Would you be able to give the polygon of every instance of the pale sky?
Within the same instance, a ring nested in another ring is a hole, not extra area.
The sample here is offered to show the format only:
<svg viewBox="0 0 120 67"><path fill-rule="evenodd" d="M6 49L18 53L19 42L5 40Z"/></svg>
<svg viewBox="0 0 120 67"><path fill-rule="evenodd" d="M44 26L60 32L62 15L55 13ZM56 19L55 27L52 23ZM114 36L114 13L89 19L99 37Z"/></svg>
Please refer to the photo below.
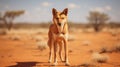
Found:
<svg viewBox="0 0 120 67"><path fill-rule="evenodd" d="M16 18L14 22L32 22L36 23L41 22L45 22L52 21L52 11L51 13L52 8L56 8L56 9L61 11L65 8L68 8L69 9L68 18L69 21L78 22L88 22L87 17L88 16L90 11L98 11L106 13L110 16L110 19L111 17L110 21L114 21L119 22L120 20L120 0L0 0L0 12L4 13L5 11L10 10L25 10L25 14L20 16L21 17Z"/></svg>

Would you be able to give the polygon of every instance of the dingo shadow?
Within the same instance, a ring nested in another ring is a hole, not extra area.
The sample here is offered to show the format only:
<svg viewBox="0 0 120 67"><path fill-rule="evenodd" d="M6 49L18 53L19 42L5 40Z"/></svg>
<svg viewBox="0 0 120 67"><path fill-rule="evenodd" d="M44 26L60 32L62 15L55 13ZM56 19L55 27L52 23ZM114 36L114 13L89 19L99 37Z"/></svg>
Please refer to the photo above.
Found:
<svg viewBox="0 0 120 67"><path fill-rule="evenodd" d="M48 62L15 62L18 64L9 66L7 67L32 67L37 65L38 64L46 64ZM48 66L49 66L49 65L48 64Z"/></svg>

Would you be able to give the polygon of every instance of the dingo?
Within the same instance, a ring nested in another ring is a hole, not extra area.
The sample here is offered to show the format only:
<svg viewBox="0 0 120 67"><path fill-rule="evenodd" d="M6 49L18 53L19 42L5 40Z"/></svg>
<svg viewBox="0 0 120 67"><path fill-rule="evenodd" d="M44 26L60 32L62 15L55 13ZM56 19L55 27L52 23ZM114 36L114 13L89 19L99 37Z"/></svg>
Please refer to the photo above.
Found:
<svg viewBox="0 0 120 67"><path fill-rule="evenodd" d="M68 56L68 47L67 43L68 37L68 27L67 20L68 8L64 9L62 12L58 12L55 8L52 9L53 19L53 25L52 23L49 29L48 35L49 39L48 41L48 45L50 49L49 56L49 62L53 61L52 60L52 55L53 51L52 50L54 47L54 64L52 65L57 65L57 57L58 45L59 47L59 54L61 61L65 61L65 65L69 65ZM64 45L65 56L65 60L63 60L62 53L62 46Z"/></svg>

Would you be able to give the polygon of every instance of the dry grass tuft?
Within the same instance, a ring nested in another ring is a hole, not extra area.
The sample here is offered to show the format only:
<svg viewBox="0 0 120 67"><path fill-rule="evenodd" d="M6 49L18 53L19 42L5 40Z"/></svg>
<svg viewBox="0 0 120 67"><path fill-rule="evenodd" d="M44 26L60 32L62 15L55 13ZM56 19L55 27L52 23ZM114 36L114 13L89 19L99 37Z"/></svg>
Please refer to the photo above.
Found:
<svg viewBox="0 0 120 67"><path fill-rule="evenodd" d="M70 32L76 32L76 28L72 28L68 30L70 30Z"/></svg>
<svg viewBox="0 0 120 67"><path fill-rule="evenodd" d="M14 35L9 38L12 40L20 40L22 38L18 35Z"/></svg>
<svg viewBox="0 0 120 67"><path fill-rule="evenodd" d="M90 28L86 29L84 29L83 32L85 33L89 33L94 32L94 29Z"/></svg>
<svg viewBox="0 0 120 67"><path fill-rule="evenodd" d="M113 32L111 32L112 37L113 36L117 36L117 33Z"/></svg>
<svg viewBox="0 0 120 67"><path fill-rule="evenodd" d="M83 46L87 46L91 44L91 42L87 40L83 41L83 45L82 43Z"/></svg>
<svg viewBox="0 0 120 67"><path fill-rule="evenodd" d="M115 45L110 48L103 46L99 51L99 53L109 53L116 52L120 52L120 44L117 44Z"/></svg>
<svg viewBox="0 0 120 67"><path fill-rule="evenodd" d="M117 36L118 32L115 30L111 30L108 32L110 32L112 36Z"/></svg>
<svg viewBox="0 0 120 67"><path fill-rule="evenodd" d="M35 36L31 38L34 40L37 41L42 41L44 38L41 36Z"/></svg>
<svg viewBox="0 0 120 67"><path fill-rule="evenodd" d="M45 50L46 48L47 50L48 45L47 47L47 42L45 41L40 41L38 42L37 43L38 49L41 51Z"/></svg>
<svg viewBox="0 0 120 67"><path fill-rule="evenodd" d="M74 41L75 40L75 36L71 35L69 35L68 40L69 41Z"/></svg>
<svg viewBox="0 0 120 67"><path fill-rule="evenodd" d="M108 55L103 55L96 52L92 54L92 61L99 63L106 63L107 62L109 58Z"/></svg>
<svg viewBox="0 0 120 67"><path fill-rule="evenodd" d="M113 50L116 52L120 52L120 44L116 44L118 45L115 45Z"/></svg>
<svg viewBox="0 0 120 67"><path fill-rule="evenodd" d="M0 30L0 35L6 35L7 33L7 31L5 30Z"/></svg>
<svg viewBox="0 0 120 67"><path fill-rule="evenodd" d="M74 51L72 50L67 51L70 53L71 53Z"/></svg>
<svg viewBox="0 0 120 67"><path fill-rule="evenodd" d="M109 52L107 47L106 46L102 46L104 47L101 47L99 53L104 53Z"/></svg>

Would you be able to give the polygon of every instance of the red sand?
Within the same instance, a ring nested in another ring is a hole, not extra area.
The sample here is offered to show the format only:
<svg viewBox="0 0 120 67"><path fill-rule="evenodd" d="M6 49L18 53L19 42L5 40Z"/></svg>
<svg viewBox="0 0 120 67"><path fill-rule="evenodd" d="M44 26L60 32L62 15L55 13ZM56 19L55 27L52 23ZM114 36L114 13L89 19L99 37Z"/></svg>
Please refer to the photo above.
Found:
<svg viewBox="0 0 120 67"><path fill-rule="evenodd" d="M16 40L12 40L8 37L13 35L0 35L0 67L6 67L4 66L13 67L49 67L50 65L51 64L47 63L48 61L48 54L49 50L48 48L45 50L41 52L38 48L36 44L36 41L33 39L27 38L29 39L25 39L27 34L18 34L24 39ZM109 33L104 32L98 33L82 33L72 32L74 33L70 33L76 38L72 40L74 41L69 41L69 60L71 64L71 66L80 65L85 62L89 61L91 57L91 55L90 51L95 51L99 50L102 46L112 47L113 45L120 44L120 35L119 33L117 36L113 36ZM98 64L98 66L103 67L120 67L120 52L115 52L111 53L105 53L110 57L107 63ZM63 65L65 64L63 63L61 63L59 60L58 64L59 63L57 67L67 67ZM31 35L33 36L37 36L38 35L47 37L47 34L43 35L44 34L42 34ZM117 39L118 37L119 39Z"/></svg>

